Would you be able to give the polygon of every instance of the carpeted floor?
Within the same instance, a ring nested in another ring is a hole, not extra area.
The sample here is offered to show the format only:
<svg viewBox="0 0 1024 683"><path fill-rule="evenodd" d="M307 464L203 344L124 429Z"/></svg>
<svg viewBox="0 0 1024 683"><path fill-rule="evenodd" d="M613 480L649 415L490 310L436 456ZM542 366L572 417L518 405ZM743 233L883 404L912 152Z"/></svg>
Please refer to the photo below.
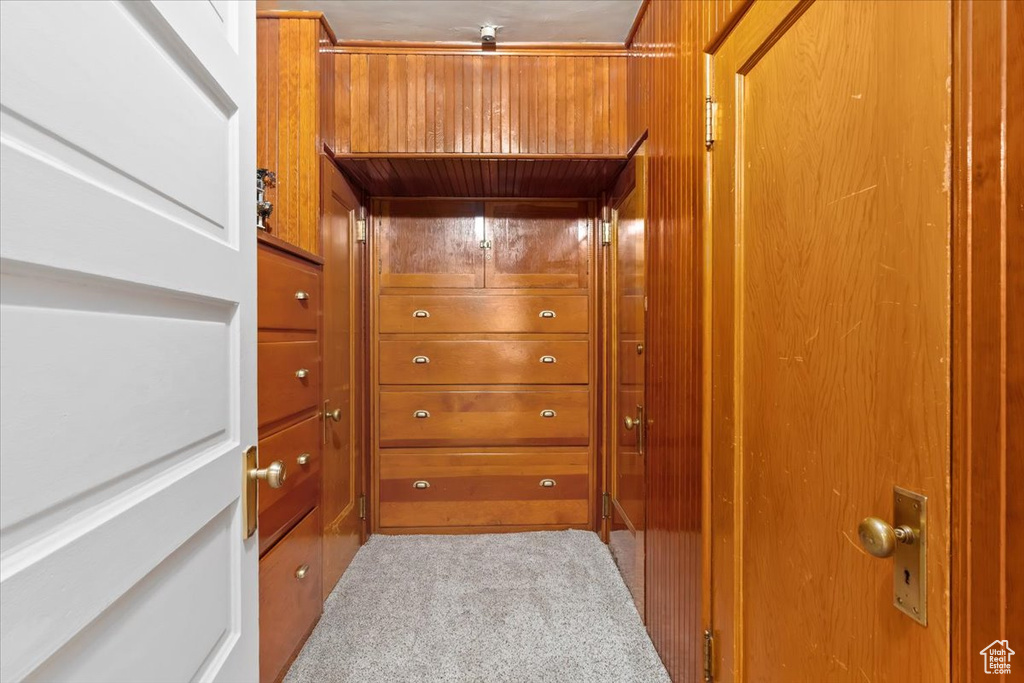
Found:
<svg viewBox="0 0 1024 683"><path fill-rule="evenodd" d="M463 536L373 536L361 550L325 604L323 616L285 679L285 683L507 682L584 683L666 682L670 681L648 637L606 546L593 533L576 531Z"/></svg>

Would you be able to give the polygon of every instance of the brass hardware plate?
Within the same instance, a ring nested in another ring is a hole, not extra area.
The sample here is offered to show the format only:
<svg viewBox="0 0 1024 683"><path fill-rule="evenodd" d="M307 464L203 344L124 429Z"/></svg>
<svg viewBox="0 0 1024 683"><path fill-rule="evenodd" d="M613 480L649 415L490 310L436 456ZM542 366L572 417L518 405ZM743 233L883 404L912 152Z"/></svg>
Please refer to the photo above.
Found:
<svg viewBox="0 0 1024 683"><path fill-rule="evenodd" d="M256 533L258 522L258 481L250 476L250 472L258 468L258 452L256 446L250 446L243 452L242 485L242 502L244 513L243 539L248 539Z"/></svg>
<svg viewBox="0 0 1024 683"><path fill-rule="evenodd" d="M927 626L927 528L926 523L927 497L899 487L894 487L893 510L893 527L907 526L914 532L913 543L897 543L893 555L893 582L894 590L893 603L895 607L922 625Z"/></svg>
<svg viewBox="0 0 1024 683"><path fill-rule="evenodd" d="M606 519L610 518L610 493L604 492L602 495L602 519Z"/></svg>

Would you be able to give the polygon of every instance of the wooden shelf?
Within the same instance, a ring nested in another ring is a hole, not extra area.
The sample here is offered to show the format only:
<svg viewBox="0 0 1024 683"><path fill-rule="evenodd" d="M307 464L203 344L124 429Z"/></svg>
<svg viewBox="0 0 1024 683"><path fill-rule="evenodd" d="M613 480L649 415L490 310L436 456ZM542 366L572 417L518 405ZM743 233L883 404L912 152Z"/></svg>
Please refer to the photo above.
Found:
<svg viewBox="0 0 1024 683"><path fill-rule="evenodd" d="M400 197L496 197L573 198L597 196L611 184L626 161L625 155L531 155L487 154L348 153L335 156L337 165L370 195Z"/></svg>

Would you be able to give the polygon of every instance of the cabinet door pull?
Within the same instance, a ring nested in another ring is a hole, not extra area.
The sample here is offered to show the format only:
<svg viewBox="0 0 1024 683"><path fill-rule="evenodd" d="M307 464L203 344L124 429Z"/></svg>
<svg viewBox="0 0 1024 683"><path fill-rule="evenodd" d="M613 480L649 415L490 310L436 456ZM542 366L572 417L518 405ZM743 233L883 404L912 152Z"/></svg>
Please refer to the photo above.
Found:
<svg viewBox="0 0 1024 683"><path fill-rule="evenodd" d="M429 311L420 309L413 312L413 318L429 318L430 316Z"/></svg>
<svg viewBox="0 0 1024 683"><path fill-rule="evenodd" d="M295 292L294 298L299 301L305 301L310 298L308 293L304 291L300 290Z"/></svg>
<svg viewBox="0 0 1024 683"><path fill-rule="evenodd" d="M430 359L426 356L419 355L421 356L416 356L411 360L415 364L426 364L430 362Z"/></svg>
<svg viewBox="0 0 1024 683"><path fill-rule="evenodd" d="M557 485L555 479L541 479L539 486L546 488L551 488Z"/></svg>
<svg viewBox="0 0 1024 683"><path fill-rule="evenodd" d="M306 466L309 462L311 457L309 453L301 453L296 459L297 464L301 466Z"/></svg>
<svg viewBox="0 0 1024 683"><path fill-rule="evenodd" d="M429 481L422 480L418 480L413 483L413 488L421 490L426 489L430 487Z"/></svg>
<svg viewBox="0 0 1024 683"><path fill-rule="evenodd" d="M430 417L429 411L423 410L416 410L414 413L414 417L418 419L424 419Z"/></svg>
<svg viewBox="0 0 1024 683"><path fill-rule="evenodd" d="M299 368L295 373L295 377L299 379L305 379L309 374L309 370L305 368Z"/></svg>
<svg viewBox="0 0 1024 683"><path fill-rule="evenodd" d="M544 318L548 318L548 319L556 317L556 313L552 310L544 310L540 312L539 317Z"/></svg>
<svg viewBox="0 0 1024 683"><path fill-rule="evenodd" d="M556 417L557 413L553 410L548 409L546 410L542 410L540 414L542 418L552 418Z"/></svg>
<svg viewBox="0 0 1024 683"><path fill-rule="evenodd" d="M295 576L297 579L302 580L306 577L309 571L309 564L304 564L296 569Z"/></svg>
<svg viewBox="0 0 1024 683"><path fill-rule="evenodd" d="M540 362L546 364L552 364L556 362L556 358L554 356L546 355L540 358Z"/></svg>

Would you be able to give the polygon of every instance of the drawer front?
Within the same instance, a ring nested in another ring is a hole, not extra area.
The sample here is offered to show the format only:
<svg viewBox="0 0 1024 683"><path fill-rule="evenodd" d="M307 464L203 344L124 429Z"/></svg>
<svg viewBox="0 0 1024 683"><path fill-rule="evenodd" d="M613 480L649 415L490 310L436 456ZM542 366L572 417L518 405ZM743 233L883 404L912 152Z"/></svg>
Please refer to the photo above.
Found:
<svg viewBox="0 0 1024 683"><path fill-rule="evenodd" d="M270 424L318 405L320 375L318 341L304 342L262 342L258 344L258 406L260 427Z"/></svg>
<svg viewBox="0 0 1024 683"><path fill-rule="evenodd" d="M384 295L380 297L379 317L381 333L588 333L588 296L517 296L503 295L481 296Z"/></svg>
<svg viewBox="0 0 1024 683"><path fill-rule="evenodd" d="M285 532L317 505L320 493L321 447L321 423L319 417L312 417L259 441L259 462L261 467L267 467L271 462L279 460L285 465L286 479L280 488L272 488L264 481L259 482L259 525L260 553L264 552Z"/></svg>
<svg viewBox="0 0 1024 683"><path fill-rule="evenodd" d="M399 450L382 450L380 456L380 525L385 528L522 525L584 525L588 523L588 452L584 450L546 449L523 450L512 452L476 452L465 450L442 453L427 453ZM542 486L544 480L554 481L553 486Z"/></svg>
<svg viewBox="0 0 1024 683"><path fill-rule="evenodd" d="M380 384L586 384L588 380L588 341L406 341L380 341Z"/></svg>
<svg viewBox="0 0 1024 683"><path fill-rule="evenodd" d="M589 441L589 393L585 390L486 391L385 391L380 393L380 446L386 447L431 446L474 446L587 445Z"/></svg>
<svg viewBox="0 0 1024 683"><path fill-rule="evenodd" d="M258 251L258 327L264 329L316 331L320 304L320 271L316 266L261 245Z"/></svg>
<svg viewBox="0 0 1024 683"><path fill-rule="evenodd" d="M301 646L319 618L322 605L321 568L321 525L319 507L307 516L259 561L260 679L263 683L270 683L278 679Z"/></svg>

